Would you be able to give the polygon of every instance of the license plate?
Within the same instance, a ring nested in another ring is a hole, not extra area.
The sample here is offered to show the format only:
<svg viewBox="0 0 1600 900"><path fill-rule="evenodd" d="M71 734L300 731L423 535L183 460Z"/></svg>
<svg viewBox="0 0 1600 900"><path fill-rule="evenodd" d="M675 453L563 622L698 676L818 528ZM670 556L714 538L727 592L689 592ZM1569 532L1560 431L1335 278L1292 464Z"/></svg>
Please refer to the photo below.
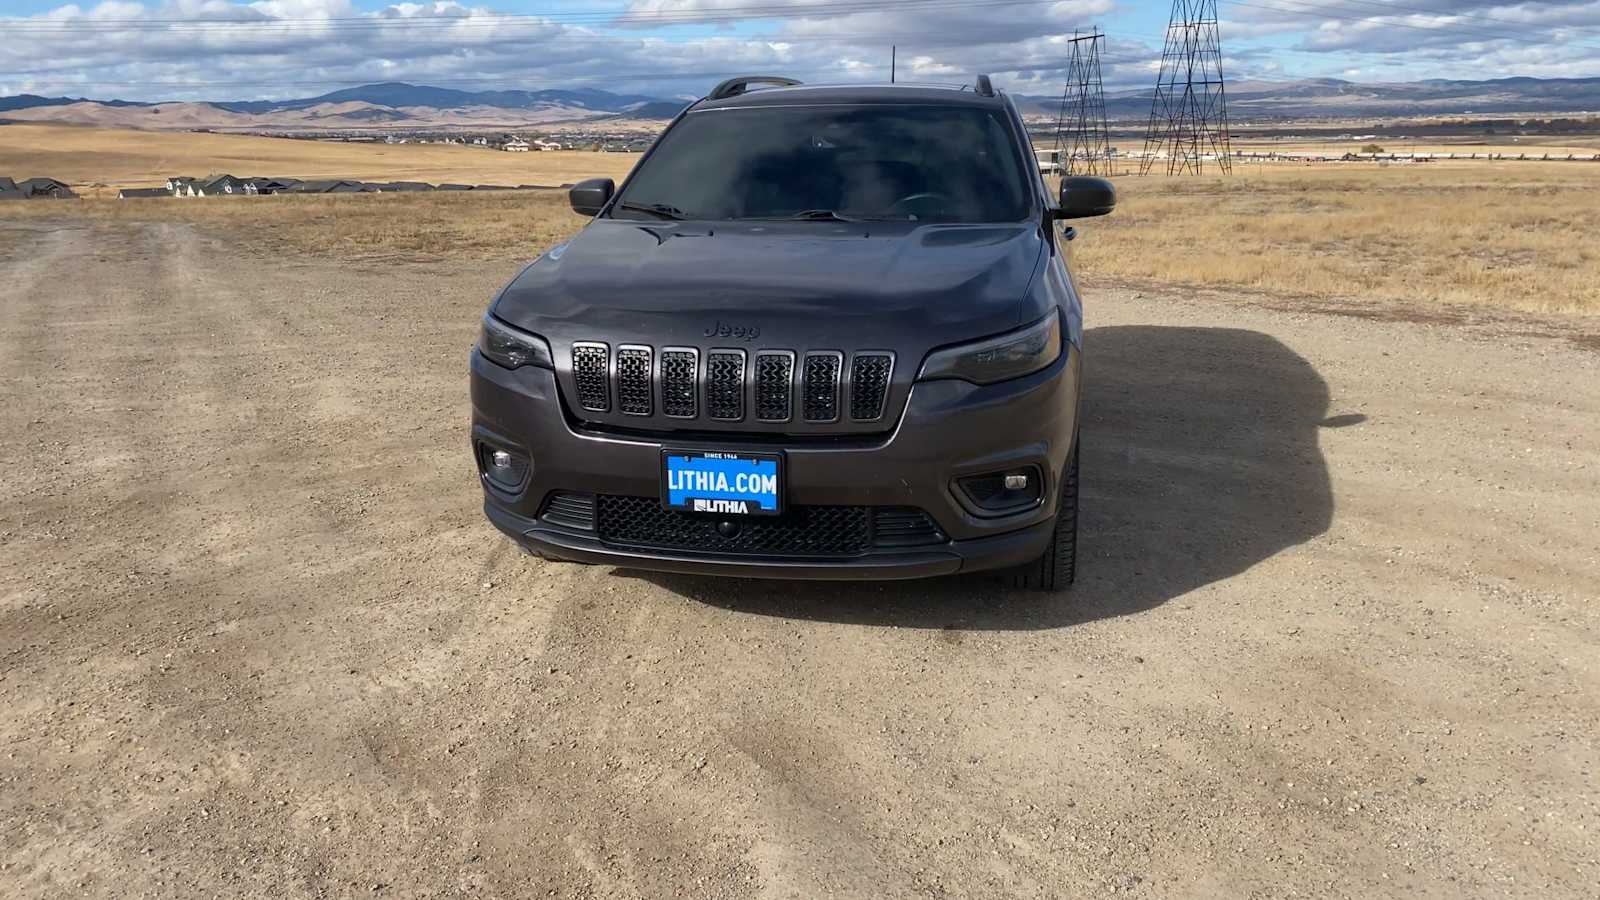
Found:
<svg viewBox="0 0 1600 900"><path fill-rule="evenodd" d="M734 452L665 450L662 454L662 503L667 510L739 516L776 515L782 513L782 457L777 454Z"/></svg>

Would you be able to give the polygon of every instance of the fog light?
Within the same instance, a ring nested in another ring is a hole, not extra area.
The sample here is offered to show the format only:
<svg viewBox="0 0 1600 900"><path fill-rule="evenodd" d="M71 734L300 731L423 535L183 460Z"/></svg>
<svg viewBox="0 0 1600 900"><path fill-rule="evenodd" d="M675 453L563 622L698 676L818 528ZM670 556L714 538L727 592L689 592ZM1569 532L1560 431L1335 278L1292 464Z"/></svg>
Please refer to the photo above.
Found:
<svg viewBox="0 0 1600 900"><path fill-rule="evenodd" d="M1016 513L1036 506L1042 498L1043 480L1037 467L1028 466L1015 469L962 477L956 481L960 489L972 506L986 514L1003 515Z"/></svg>
<svg viewBox="0 0 1600 900"><path fill-rule="evenodd" d="M526 479L529 467L527 457L515 451L480 442L478 449L478 457L482 474L485 480L502 489L513 490L521 488Z"/></svg>

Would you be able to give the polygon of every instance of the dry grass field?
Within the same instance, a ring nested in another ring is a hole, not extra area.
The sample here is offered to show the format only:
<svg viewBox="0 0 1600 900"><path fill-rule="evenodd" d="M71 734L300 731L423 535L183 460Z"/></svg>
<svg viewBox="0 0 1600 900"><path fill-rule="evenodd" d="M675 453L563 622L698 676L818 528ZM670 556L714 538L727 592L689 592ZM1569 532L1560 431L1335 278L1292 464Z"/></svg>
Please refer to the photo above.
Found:
<svg viewBox="0 0 1600 900"><path fill-rule="evenodd" d="M1594 231L1600 220L1600 166L1575 163L1435 163L1385 166L1354 164L1239 166L1227 177L1120 179L1124 202L1109 220L1083 225L1079 264L1091 277L1252 290L1306 297L1412 303L1473 304L1544 313L1600 314L1600 245Z"/></svg>
<svg viewBox="0 0 1600 900"><path fill-rule="evenodd" d="M1226 289L1292 297L1408 305L1462 304L1539 313L1600 315L1600 166L1584 163L1438 163L1424 164L1239 165L1233 176L1119 178L1122 204L1111 218L1079 224L1079 272L1091 282ZM76 204L16 204L0 212L0 245L7 241L4 219L68 218L193 223L224 229L237 239L283 252L399 260L416 258L523 259L582 227L558 192L519 193L278 197L231 200L84 201ZM31 126L0 127L0 172L45 173L71 181L153 183L161 173L250 173L554 184L589 176L623 177L635 161L632 155L579 152L511 154L459 147L346 145L235 136L158 134Z"/></svg>
<svg viewBox="0 0 1600 900"><path fill-rule="evenodd" d="M435 144L354 144L222 134L155 132L57 125L18 124L0 127L0 174L16 178L48 176L85 188L85 195L114 197L118 188L160 185L171 175L203 176L210 173L314 179L337 178L502 184L560 184L588 176L624 176L637 155L567 151L515 154L468 146Z"/></svg>
<svg viewBox="0 0 1600 900"><path fill-rule="evenodd" d="M257 198L51 201L15 202L0 209L0 251L20 236L20 226L27 220L119 223L171 223L199 225L251 247L278 253L350 260L425 261L440 259L529 259L582 227L584 220L570 211L564 190L331 195L282 195ZM7 218L12 218L18 227L7 229Z"/></svg>

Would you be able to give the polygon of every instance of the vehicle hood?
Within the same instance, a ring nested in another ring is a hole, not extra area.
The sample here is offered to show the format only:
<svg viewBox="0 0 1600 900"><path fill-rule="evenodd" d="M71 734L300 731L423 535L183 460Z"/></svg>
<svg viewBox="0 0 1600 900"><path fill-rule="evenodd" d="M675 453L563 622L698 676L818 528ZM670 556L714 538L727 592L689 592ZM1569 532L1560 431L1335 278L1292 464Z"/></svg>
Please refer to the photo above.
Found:
<svg viewBox="0 0 1600 900"><path fill-rule="evenodd" d="M668 346L854 350L867 348L895 350L903 359L920 358L929 348L1006 331L1043 315L1041 301L1028 297L1046 248L1040 228L1029 224L970 226L903 223L683 223L596 219L569 243L553 248L524 270L504 290L492 310L503 321L547 337L559 359L575 339Z"/></svg>

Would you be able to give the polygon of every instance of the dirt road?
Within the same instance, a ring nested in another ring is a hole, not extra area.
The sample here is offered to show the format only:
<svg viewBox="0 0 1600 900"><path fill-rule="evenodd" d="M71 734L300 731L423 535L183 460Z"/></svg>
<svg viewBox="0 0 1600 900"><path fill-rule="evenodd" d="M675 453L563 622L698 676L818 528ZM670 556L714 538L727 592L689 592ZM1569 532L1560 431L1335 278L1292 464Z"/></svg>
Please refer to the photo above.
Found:
<svg viewBox="0 0 1600 900"><path fill-rule="evenodd" d="M1528 319L1457 324L1101 289L1092 296L1081 583L1066 597L1010 595L980 576L905 585L789 585L641 575L526 559L482 520L466 443L466 357L483 303L514 266L346 263L253 255L186 226L38 226L18 230L0 265L0 891L5 897L1083 897L1594 897L1600 859L1600 341Z"/></svg>

